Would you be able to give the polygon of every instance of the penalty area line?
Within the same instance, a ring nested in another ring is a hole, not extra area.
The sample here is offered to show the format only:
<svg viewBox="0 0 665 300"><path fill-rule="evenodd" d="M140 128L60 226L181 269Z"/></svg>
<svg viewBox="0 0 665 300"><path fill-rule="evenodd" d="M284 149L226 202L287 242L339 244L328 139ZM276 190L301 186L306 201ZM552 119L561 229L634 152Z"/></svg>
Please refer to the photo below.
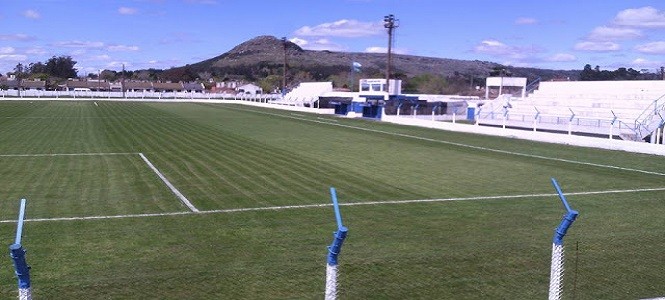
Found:
<svg viewBox="0 0 665 300"><path fill-rule="evenodd" d="M212 214L235 213L261 211L271 211L328 207L332 206L331 202L321 204L312 204L294 205L263 207L241 208L200 211L171 212L161 213L130 214L103 216L71 217L25 219L25 222L69 221L90 220L115 219L132 218L174 216L191 215ZM542 194L533 194L486 196L430 199L406 200L371 201L369 202L361 202L339 203L340 206L386 205L397 204L427 203L461 201L492 200L503 200L533 198L558 197L558 193L544 193ZM565 193L566 196L587 195L619 194L626 193L653 192L665 191L665 187L660 188L652 188L621 190L613 190ZM16 219L10 220L0 220L0 223L17 223Z"/></svg>
<svg viewBox="0 0 665 300"><path fill-rule="evenodd" d="M40 154L0 154L0 157L47 157L68 156L101 156L124 155L135 155L140 153L128 153L118 152L114 153L113 152L109 153L62 153Z"/></svg>
<svg viewBox="0 0 665 300"><path fill-rule="evenodd" d="M153 171L166 185L180 200L184 204L193 212L201 212L171 183L152 163L151 163L143 153L138 153L143 160Z"/></svg>

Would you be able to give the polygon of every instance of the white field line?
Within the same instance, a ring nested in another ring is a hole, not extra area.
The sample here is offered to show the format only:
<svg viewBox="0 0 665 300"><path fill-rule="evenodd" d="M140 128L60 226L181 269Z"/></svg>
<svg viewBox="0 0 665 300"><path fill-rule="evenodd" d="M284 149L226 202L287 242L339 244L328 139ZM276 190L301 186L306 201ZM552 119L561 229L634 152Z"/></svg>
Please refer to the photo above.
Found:
<svg viewBox="0 0 665 300"><path fill-rule="evenodd" d="M98 106L97 102L95 100L94 105L97 106Z"/></svg>
<svg viewBox="0 0 665 300"><path fill-rule="evenodd" d="M332 203L325 203L321 204L314 204L294 205L263 207L241 208L200 211L171 212L161 213L130 214L103 216L71 217L25 219L26 222L70 221L112 219L155 217L204 214L236 213L258 211L271 211L297 209L304 209L326 207L332 206ZM355 206L378 205L425 203L459 201L496 200L555 197L558 199L558 193L544 193L542 194L504 195L492 196L463 197L453 198L424 199L410 200L399 200L360 202L339 203L340 206ZM617 190L613 190L565 193L566 196L574 196L630 193L651 192L658 192L665 191L665 187L660 188L652 188ZM16 223L18 220L0 220L0 223Z"/></svg>
<svg viewBox="0 0 665 300"><path fill-rule="evenodd" d="M52 153L50 154L0 154L0 157L47 157L68 156L94 156L127 155L135 155L140 153Z"/></svg>
<svg viewBox="0 0 665 300"><path fill-rule="evenodd" d="M294 119L311 122L330 125L359 130L370 132L403 137L432 142L485 151L532 158L576 164L613 169L640 173L652 175L665 176L665 173L630 168L608 165L559 158L510 151L466 144L448 141L416 136L361 127L331 122L278 114L259 111L249 109L231 108L232 109L257 113L281 117Z"/></svg>
<svg viewBox="0 0 665 300"><path fill-rule="evenodd" d="M152 163L145 157L143 153L139 153L140 156L144 161L158 176L181 201L184 204L193 212L199 212L199 210L173 185L170 182Z"/></svg>

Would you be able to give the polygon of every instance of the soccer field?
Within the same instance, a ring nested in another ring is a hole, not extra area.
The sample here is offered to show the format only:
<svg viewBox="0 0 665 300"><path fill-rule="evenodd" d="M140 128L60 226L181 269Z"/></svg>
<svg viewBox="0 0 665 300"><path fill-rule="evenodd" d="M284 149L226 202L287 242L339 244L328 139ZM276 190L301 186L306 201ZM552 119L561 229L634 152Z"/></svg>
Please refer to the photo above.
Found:
<svg viewBox="0 0 665 300"><path fill-rule="evenodd" d="M579 217L566 236L565 299L639 299L665 296L665 157L582 148L386 124L379 122L272 110L233 104L158 103L85 101L0 101L0 236L8 247L13 241L20 198L28 199L22 244L26 248L35 299L323 299L326 256L336 226L328 188L335 187L349 234L340 257L339 297L343 299L542 299L547 298L552 234L565 212L549 180L556 178ZM0 275L0 299L15 298L17 288L11 260L7 254Z"/></svg>

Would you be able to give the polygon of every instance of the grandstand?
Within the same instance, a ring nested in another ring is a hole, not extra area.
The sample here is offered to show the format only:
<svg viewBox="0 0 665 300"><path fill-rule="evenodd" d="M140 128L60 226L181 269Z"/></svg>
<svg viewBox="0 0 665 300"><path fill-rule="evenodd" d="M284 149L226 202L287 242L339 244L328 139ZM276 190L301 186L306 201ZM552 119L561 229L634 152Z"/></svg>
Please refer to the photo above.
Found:
<svg viewBox="0 0 665 300"><path fill-rule="evenodd" d="M540 82L539 88L524 98L505 95L483 105L477 113L478 123L489 125L504 125L513 127L532 128L590 135L613 135L630 140L646 140L654 142L656 130L663 127L662 111L665 103L665 81L559 81L555 82Z"/></svg>

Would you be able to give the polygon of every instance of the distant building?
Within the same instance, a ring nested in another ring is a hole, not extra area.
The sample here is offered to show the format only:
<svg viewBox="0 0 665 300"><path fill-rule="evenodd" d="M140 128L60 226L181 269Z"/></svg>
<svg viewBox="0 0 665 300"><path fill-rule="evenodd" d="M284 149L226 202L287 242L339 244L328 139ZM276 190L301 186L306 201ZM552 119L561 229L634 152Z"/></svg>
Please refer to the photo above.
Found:
<svg viewBox="0 0 665 300"><path fill-rule="evenodd" d="M255 95L262 94L263 92L262 88L256 85L249 83L251 84L246 84L238 87L237 86L236 91L241 94L246 94Z"/></svg>
<svg viewBox="0 0 665 300"><path fill-rule="evenodd" d="M68 80L64 85L64 89L67 91L110 91L110 85L107 81L93 80L95 81L88 80L86 81L82 80Z"/></svg>
<svg viewBox="0 0 665 300"><path fill-rule="evenodd" d="M151 82L143 81L125 81L124 84L125 91L130 92L151 92L153 91L153 87Z"/></svg>
<svg viewBox="0 0 665 300"><path fill-rule="evenodd" d="M203 93L204 89L205 89L202 83L183 83L183 88L186 92L195 93Z"/></svg>
<svg viewBox="0 0 665 300"><path fill-rule="evenodd" d="M183 84L179 82L175 83L171 82L153 82L153 88L155 92L162 92L166 93L171 92L180 92L184 91L184 89Z"/></svg>

